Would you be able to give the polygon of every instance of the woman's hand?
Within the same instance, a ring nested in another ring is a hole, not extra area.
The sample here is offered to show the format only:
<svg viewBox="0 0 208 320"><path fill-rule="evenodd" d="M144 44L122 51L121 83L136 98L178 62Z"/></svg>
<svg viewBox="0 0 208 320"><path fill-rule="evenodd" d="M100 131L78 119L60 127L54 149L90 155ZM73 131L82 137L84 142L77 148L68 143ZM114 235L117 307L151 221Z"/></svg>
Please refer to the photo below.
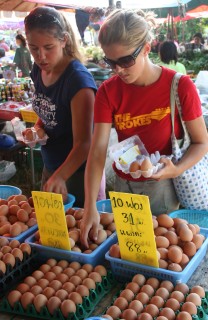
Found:
<svg viewBox="0 0 208 320"><path fill-rule="evenodd" d="M88 242L89 234L90 232L90 237L92 240L96 240L97 239L99 223L100 223L100 216L96 208L88 210L84 209L84 213L83 217L81 221L80 230L81 231L80 236L81 242L87 249L89 246Z"/></svg>
<svg viewBox="0 0 208 320"><path fill-rule="evenodd" d="M57 174L53 174L47 181L43 187L43 191L48 192L52 192L60 194L62 194L64 200L65 199L66 199L68 193L65 181L61 176Z"/></svg>
<svg viewBox="0 0 208 320"><path fill-rule="evenodd" d="M160 161L160 163L163 163L164 165L165 166L156 173L151 176L151 178L159 181L160 180L174 178L181 174L180 173L178 169L169 158L161 158Z"/></svg>

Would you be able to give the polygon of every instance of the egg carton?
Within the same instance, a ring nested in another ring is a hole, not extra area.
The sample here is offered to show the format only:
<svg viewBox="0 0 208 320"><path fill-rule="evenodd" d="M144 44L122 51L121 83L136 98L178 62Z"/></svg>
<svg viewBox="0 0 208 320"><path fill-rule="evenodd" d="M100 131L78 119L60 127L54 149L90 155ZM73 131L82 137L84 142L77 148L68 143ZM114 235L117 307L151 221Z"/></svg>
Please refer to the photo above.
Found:
<svg viewBox="0 0 208 320"><path fill-rule="evenodd" d="M36 131L34 127L29 128L32 130L33 138L34 139L29 140L24 137L23 132L25 131L26 127L25 123L22 121L17 117L16 117L11 120L11 121L16 139L19 141L23 142L31 148L35 147L36 144L45 145L47 141L48 137L46 133L43 137L43 138L40 139L38 136Z"/></svg>
<svg viewBox="0 0 208 320"><path fill-rule="evenodd" d="M37 312L33 304L29 304L26 310L23 308L20 302L15 303L14 307L11 307L6 297L0 300L0 312L8 313L12 314L19 315L26 317L34 317L35 319L58 320L83 320L90 316L96 306L107 293L109 293L115 284L115 280L110 270L108 270L106 276L102 276L102 280L100 283L96 282L96 288L88 290L90 291L89 296L83 297L83 304L77 304L76 311L75 313L69 313L65 318L59 307L56 309L53 315L50 314L48 309L45 305L40 312ZM40 261L43 263L43 260Z"/></svg>
<svg viewBox="0 0 208 320"><path fill-rule="evenodd" d="M162 155L162 157L158 151L156 151L156 152L150 155L151 156L138 155L135 160L130 163L125 165L120 163L119 160L115 161L116 168L120 170L124 173L126 174L130 174L132 178L137 179L141 177L142 176L145 178L149 178L154 174L164 167L164 164L159 162L161 158L167 158L171 159L173 157L171 156L166 156ZM151 166L152 167L147 170L137 170L133 172L130 171L130 169L132 162L137 161L140 167L142 167L143 162L147 160L148 162Z"/></svg>

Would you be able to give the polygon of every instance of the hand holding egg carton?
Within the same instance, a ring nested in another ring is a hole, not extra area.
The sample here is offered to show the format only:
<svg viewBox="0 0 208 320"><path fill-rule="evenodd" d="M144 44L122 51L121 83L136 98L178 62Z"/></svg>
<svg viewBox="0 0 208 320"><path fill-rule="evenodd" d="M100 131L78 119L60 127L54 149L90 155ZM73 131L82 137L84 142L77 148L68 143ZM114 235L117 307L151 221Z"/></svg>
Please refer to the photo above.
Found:
<svg viewBox="0 0 208 320"><path fill-rule="evenodd" d="M48 137L43 128L40 128L36 129L35 127L27 128L26 127L25 123L22 121L17 117L15 117L15 118L11 120L16 138L19 141L21 141L28 145L29 147L33 148L38 143L41 145L45 145L48 138Z"/></svg>
<svg viewBox="0 0 208 320"><path fill-rule="evenodd" d="M161 156L158 151L150 155L149 154L144 146L144 145L138 136L135 135L121 142L116 144L109 148L109 154L111 158L115 161L116 168L120 170L126 174L130 174L134 179L138 179L142 176L146 178L150 177L161 169L165 165L162 163L160 163L160 159L167 156Z"/></svg>

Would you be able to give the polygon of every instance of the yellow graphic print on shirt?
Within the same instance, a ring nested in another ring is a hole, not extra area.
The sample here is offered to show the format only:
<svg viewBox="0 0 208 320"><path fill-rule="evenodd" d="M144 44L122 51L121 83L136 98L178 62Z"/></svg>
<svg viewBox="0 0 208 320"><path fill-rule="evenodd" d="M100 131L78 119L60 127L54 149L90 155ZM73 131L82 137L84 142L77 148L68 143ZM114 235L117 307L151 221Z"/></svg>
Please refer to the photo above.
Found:
<svg viewBox="0 0 208 320"><path fill-rule="evenodd" d="M160 121L161 120L169 114L170 114L170 108L169 106L165 108L158 108L151 112L151 113L138 116L134 117L131 118L131 114L130 113L120 114L115 115L114 119L116 128L118 130L123 130L132 128L151 124L152 120L156 120Z"/></svg>

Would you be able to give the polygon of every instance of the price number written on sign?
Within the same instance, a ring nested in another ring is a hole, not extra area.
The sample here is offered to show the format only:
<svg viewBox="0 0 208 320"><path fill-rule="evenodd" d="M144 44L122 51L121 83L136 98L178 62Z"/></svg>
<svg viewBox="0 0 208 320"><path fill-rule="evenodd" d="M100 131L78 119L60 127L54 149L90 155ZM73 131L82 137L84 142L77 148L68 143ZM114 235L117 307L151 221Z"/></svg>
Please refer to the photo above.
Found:
<svg viewBox="0 0 208 320"><path fill-rule="evenodd" d="M65 215L63 202L62 195L53 193L36 191L32 191L32 195L36 214L40 237L42 245L58 248L67 250L71 250L68 232Z"/></svg>
<svg viewBox="0 0 208 320"><path fill-rule="evenodd" d="M110 196L112 208L114 215L114 217L120 250L121 254L121 258L127 260L131 261L156 267L159 267L158 262L156 246L154 232L153 227L152 216L150 208L149 199L147 196L116 192L110 192Z"/></svg>

